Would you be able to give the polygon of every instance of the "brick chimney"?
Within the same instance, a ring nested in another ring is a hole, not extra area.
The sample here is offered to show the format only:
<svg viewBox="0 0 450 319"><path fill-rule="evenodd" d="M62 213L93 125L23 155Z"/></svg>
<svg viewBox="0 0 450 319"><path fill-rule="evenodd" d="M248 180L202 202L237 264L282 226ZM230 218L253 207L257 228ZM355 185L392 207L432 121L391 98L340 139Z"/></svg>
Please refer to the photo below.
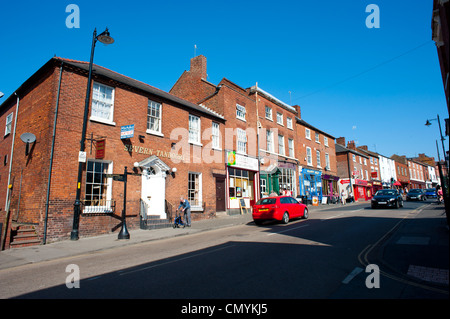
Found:
<svg viewBox="0 0 450 319"><path fill-rule="evenodd" d="M191 72L193 76L205 79L207 79L207 61L205 56L201 55L200 55L191 59L190 72Z"/></svg>
<svg viewBox="0 0 450 319"><path fill-rule="evenodd" d="M345 147L345 137L340 137L336 139L336 144L337 144L341 145Z"/></svg>
<svg viewBox="0 0 450 319"><path fill-rule="evenodd" d="M299 105L294 105L293 107L295 108L298 114L297 113L297 117L301 119L301 109Z"/></svg>
<svg viewBox="0 0 450 319"><path fill-rule="evenodd" d="M368 151L368 146L366 145L362 145L364 146L359 146L358 148L363 150Z"/></svg>
<svg viewBox="0 0 450 319"><path fill-rule="evenodd" d="M354 141L352 140L353 141L349 141L347 145L347 148L352 150L356 150L356 146Z"/></svg>

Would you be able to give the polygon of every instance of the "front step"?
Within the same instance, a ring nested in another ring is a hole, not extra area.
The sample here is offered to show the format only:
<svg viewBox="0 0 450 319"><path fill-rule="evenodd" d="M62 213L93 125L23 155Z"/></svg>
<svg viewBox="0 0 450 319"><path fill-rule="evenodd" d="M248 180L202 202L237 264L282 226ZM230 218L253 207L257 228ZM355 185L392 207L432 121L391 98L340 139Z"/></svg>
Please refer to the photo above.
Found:
<svg viewBox="0 0 450 319"><path fill-rule="evenodd" d="M11 237L10 248L15 248L32 246L41 244L41 241L38 236L35 229L35 225L28 225L20 224L18 225L13 225L11 233Z"/></svg>
<svg viewBox="0 0 450 319"><path fill-rule="evenodd" d="M161 219L159 215L149 215L146 220L141 218L140 223L140 228L143 229L151 230L156 229L169 228L173 226L173 223L168 219Z"/></svg>

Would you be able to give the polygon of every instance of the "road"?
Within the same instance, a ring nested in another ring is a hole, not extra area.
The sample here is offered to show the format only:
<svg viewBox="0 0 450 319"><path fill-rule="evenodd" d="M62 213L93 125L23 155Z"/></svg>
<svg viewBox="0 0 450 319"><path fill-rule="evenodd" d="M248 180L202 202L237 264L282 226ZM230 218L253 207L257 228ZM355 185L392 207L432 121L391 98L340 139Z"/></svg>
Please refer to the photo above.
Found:
<svg viewBox="0 0 450 319"><path fill-rule="evenodd" d="M258 227L252 223L216 230L91 253L83 255L0 270L0 298L59 298L186 299L335 299L380 298L385 299L423 296L424 289L411 285L392 276L385 276L382 261L370 250L406 218L414 217L423 203L405 202L404 208L371 210L368 203L341 206L323 211L310 213L310 218L295 220L286 225L271 222ZM370 289L366 286L366 280L371 273L365 271L368 263L378 265L382 274L379 279L380 288ZM78 288L67 289L66 280L72 272L66 270L67 265L76 265L81 277Z"/></svg>

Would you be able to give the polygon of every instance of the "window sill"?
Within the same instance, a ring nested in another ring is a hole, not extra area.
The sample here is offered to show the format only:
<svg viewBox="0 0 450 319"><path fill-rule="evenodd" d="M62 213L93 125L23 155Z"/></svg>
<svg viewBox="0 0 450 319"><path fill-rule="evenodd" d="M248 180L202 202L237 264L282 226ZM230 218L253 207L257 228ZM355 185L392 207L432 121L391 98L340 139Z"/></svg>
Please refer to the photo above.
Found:
<svg viewBox="0 0 450 319"><path fill-rule="evenodd" d="M203 144L198 142L190 141L189 140L189 144L190 144L198 146L203 147Z"/></svg>
<svg viewBox="0 0 450 319"><path fill-rule="evenodd" d="M116 126L116 123L114 122L99 118L96 118L91 116L89 120L93 122L101 123L104 124L114 126Z"/></svg>
<svg viewBox="0 0 450 319"><path fill-rule="evenodd" d="M147 134L161 137L165 137L163 136L165 135L160 132L149 130L147 128L146 132Z"/></svg>

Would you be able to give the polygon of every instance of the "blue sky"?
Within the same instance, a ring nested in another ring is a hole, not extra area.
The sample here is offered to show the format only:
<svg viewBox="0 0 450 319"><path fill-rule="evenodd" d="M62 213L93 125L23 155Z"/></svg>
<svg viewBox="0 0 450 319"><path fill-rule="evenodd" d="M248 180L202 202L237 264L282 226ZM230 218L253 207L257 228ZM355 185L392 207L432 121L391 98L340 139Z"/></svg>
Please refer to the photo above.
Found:
<svg viewBox="0 0 450 319"><path fill-rule="evenodd" d="M88 61L94 27L101 33L107 26L116 42L108 47L99 42L95 52L95 63L167 91L171 88L183 71L188 69L197 44L196 53L206 55L208 62L208 80L216 84L224 77L245 88L255 84L283 101L301 106L304 120L336 137L342 136L389 157L394 153L411 157L421 153L437 158L435 139L439 138L437 121L430 128L424 125L427 119L434 119L438 113L444 126L443 119L448 117L436 48L431 39L432 0L416 0L410 1L390 0L258 1L237 0L221 1L133 1L110 0L26 1L2 1L0 8L0 91L6 94L3 100L54 55L77 60ZM80 28L66 28L66 7L70 4L77 4L80 10ZM380 28L366 28L366 5L377 4L380 11Z"/></svg>

